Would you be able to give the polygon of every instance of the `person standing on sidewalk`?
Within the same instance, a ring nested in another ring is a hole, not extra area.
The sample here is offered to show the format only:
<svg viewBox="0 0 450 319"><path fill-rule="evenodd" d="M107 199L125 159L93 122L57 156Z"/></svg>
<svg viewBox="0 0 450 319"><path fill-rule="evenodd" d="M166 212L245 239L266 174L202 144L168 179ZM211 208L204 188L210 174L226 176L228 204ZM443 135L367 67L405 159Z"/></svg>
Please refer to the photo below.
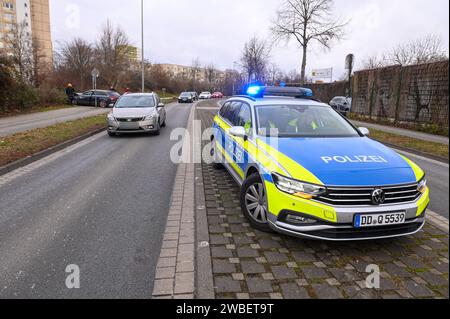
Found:
<svg viewBox="0 0 450 319"><path fill-rule="evenodd" d="M68 84L65 90L66 94L67 95L69 104L73 105L73 102L75 94L75 89L73 87L72 83L68 83Z"/></svg>

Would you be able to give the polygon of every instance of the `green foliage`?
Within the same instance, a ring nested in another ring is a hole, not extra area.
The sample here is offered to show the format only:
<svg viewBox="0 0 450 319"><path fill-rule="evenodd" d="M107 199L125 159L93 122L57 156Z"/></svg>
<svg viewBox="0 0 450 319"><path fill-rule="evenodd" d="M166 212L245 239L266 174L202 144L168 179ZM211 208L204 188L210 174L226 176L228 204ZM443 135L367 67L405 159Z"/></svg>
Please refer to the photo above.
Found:
<svg viewBox="0 0 450 319"><path fill-rule="evenodd" d="M63 104L67 103L67 97L64 91L59 89L48 87L40 87L37 91L38 96L40 105L45 106L56 104Z"/></svg>
<svg viewBox="0 0 450 319"><path fill-rule="evenodd" d="M46 86L38 88L35 88L31 86L20 82L15 75L15 70L10 60L4 56L0 56L0 113L15 113L29 110L36 107L45 106L56 104L64 104L66 101L64 91Z"/></svg>
<svg viewBox="0 0 450 319"><path fill-rule="evenodd" d="M430 134L445 136L449 137L449 127L441 126L437 124L427 123L418 123L398 122L394 122L393 120L385 118L371 118L368 116L352 113L348 117L352 120L367 122L377 124L383 125L392 126L405 129L413 130Z"/></svg>

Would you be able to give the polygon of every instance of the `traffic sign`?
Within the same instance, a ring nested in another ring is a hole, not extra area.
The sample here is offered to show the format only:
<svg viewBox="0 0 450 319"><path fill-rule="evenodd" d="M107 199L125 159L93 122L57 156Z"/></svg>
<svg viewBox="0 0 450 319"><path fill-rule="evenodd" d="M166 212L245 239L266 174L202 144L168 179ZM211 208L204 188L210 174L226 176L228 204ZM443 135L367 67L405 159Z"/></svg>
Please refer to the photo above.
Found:
<svg viewBox="0 0 450 319"><path fill-rule="evenodd" d="M93 78L98 78L100 74L99 70L96 68L94 68L91 73L91 74Z"/></svg>

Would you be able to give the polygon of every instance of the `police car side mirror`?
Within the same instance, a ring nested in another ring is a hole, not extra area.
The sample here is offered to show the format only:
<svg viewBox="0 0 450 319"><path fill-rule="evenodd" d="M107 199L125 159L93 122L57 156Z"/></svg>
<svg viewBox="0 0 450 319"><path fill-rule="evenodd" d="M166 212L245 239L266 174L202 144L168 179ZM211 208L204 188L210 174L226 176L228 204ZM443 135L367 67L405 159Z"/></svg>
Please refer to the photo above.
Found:
<svg viewBox="0 0 450 319"><path fill-rule="evenodd" d="M245 128L240 126L236 126L238 127L234 127L230 128L229 134L235 137L239 137L245 139L247 139L247 134Z"/></svg>
<svg viewBox="0 0 450 319"><path fill-rule="evenodd" d="M364 127L360 127L359 130L364 136L369 136L370 134L370 133L369 129L368 129Z"/></svg>

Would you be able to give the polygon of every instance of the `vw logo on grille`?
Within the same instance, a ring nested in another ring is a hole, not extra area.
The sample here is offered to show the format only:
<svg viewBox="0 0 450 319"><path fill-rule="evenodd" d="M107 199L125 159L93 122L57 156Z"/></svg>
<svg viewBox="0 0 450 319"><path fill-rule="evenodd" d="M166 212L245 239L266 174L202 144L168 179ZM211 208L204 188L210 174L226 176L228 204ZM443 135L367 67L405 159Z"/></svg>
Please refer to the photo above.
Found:
<svg viewBox="0 0 450 319"><path fill-rule="evenodd" d="M377 189L373 191L371 196L373 204L378 205L384 204L384 203L386 199L385 192L381 189Z"/></svg>
<svg viewBox="0 0 450 319"><path fill-rule="evenodd" d="M132 122L132 119L127 119L127 122Z"/></svg>

